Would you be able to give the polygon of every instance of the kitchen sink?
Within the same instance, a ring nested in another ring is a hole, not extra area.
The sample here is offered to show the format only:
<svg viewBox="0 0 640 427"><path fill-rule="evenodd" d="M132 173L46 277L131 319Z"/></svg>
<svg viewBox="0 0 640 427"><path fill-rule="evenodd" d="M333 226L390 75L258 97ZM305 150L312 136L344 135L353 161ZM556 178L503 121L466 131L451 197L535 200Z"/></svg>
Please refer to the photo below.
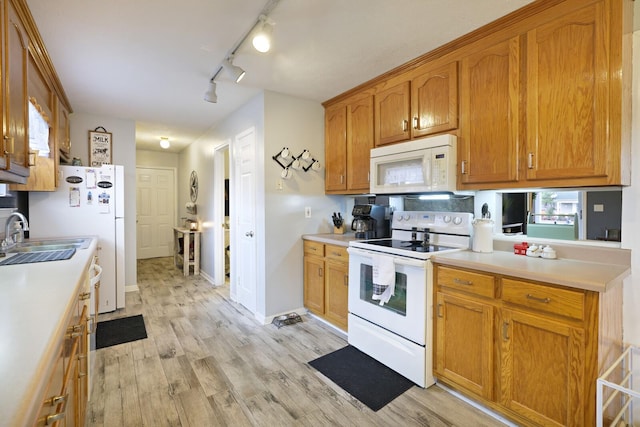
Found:
<svg viewBox="0 0 640 427"><path fill-rule="evenodd" d="M7 265L14 265L35 263L57 261L70 259L76 253L76 247L63 250L49 250L43 251L14 253L1 261L0 262L0 266Z"/></svg>
<svg viewBox="0 0 640 427"><path fill-rule="evenodd" d="M93 238L88 237L84 238L72 238L50 239L38 239L36 240L28 239L23 242L19 243L7 252L37 252L61 250L72 249L87 249L91 243L92 239Z"/></svg>

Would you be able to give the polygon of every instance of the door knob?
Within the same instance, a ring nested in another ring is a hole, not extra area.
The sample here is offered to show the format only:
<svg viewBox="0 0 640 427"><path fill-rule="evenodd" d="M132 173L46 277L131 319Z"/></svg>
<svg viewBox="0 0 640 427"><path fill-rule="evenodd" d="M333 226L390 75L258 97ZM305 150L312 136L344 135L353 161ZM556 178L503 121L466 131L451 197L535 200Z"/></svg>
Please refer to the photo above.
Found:
<svg viewBox="0 0 640 427"><path fill-rule="evenodd" d="M249 231L245 233L245 236L249 237L253 237L254 234L253 231Z"/></svg>

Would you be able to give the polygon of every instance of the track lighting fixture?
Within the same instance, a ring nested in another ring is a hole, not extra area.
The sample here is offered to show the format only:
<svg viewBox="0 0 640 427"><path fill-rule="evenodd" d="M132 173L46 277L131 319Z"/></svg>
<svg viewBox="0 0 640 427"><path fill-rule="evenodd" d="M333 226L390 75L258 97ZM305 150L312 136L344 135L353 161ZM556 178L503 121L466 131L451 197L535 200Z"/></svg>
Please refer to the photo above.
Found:
<svg viewBox="0 0 640 427"><path fill-rule="evenodd" d="M236 83L239 83L245 75L245 71L241 67L237 66L232 63L233 59L233 54L231 54L223 61L222 66L229 75L233 78Z"/></svg>
<svg viewBox="0 0 640 427"><path fill-rule="evenodd" d="M216 84L213 78L212 78L209 83L208 89L207 90L204 95L204 100L208 102L215 103L217 102L216 85Z"/></svg>
<svg viewBox="0 0 640 427"><path fill-rule="evenodd" d="M161 137L160 140L160 144L161 148L166 149L168 149L170 146L170 142L168 137Z"/></svg>
<svg viewBox="0 0 640 427"><path fill-rule="evenodd" d="M238 84L245 75L245 71L238 66L233 64L233 60L236 53L249 36L253 34L252 41L254 48L260 52L269 52L271 45L271 35L273 28L273 23L269 21L268 16L281 0L268 0L260 15L249 31L245 33L238 43L229 51L225 59L220 63L216 72L210 79L208 88L204 95L204 100L213 103L217 103L216 86L216 79L222 70L224 69L231 78Z"/></svg>
<svg viewBox="0 0 640 427"><path fill-rule="evenodd" d="M252 40L252 44L256 50L262 53L266 53L270 50L271 42L271 35L273 28L271 24L267 21L267 17L264 15L259 16L259 22L256 26L257 30Z"/></svg>

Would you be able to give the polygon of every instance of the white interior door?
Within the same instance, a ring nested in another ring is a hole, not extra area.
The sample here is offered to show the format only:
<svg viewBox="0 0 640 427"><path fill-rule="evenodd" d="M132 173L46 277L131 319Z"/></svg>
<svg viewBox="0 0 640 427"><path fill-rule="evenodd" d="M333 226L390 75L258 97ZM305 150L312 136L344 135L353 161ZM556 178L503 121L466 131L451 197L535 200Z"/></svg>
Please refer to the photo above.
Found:
<svg viewBox="0 0 640 427"><path fill-rule="evenodd" d="M219 286L224 284L226 280L226 247L229 245L227 223L224 210L225 204L225 177L229 176L227 169L230 141L228 141L217 147L214 152L214 194L215 198L214 209L214 240L215 244L214 257L214 281L215 285Z"/></svg>
<svg viewBox="0 0 640 427"><path fill-rule="evenodd" d="M173 228L175 224L176 207L175 194L175 171L171 169L136 167L137 194L137 259L142 259L171 256L173 252Z"/></svg>
<svg viewBox="0 0 640 427"><path fill-rule="evenodd" d="M232 264L232 277L237 278L231 282L235 289L238 302L254 313L256 312L257 292L257 279L256 275L257 255L256 220L256 158L255 129L252 128L236 136L234 144L234 162L238 166L234 168L235 174L234 185L235 191L230 195L234 208L231 214L235 219L232 231L236 248L232 246L231 257L235 260Z"/></svg>

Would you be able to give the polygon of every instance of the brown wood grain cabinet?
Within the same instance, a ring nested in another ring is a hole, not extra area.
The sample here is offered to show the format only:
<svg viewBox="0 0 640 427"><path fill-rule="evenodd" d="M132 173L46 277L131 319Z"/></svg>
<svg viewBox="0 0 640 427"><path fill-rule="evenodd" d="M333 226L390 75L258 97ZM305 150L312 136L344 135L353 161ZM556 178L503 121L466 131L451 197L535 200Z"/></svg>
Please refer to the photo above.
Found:
<svg viewBox="0 0 640 427"><path fill-rule="evenodd" d="M28 120L27 85L28 35L23 22L18 12L15 0L3 0L2 5L2 85L3 127L2 152L0 167L9 173L3 177L13 176L10 181L24 183L29 175L28 156L28 134L26 130Z"/></svg>
<svg viewBox="0 0 640 427"><path fill-rule="evenodd" d="M325 244L320 242L304 240L304 306L312 312L343 330L347 331L348 303L348 254L345 247L336 245Z"/></svg>
<svg viewBox="0 0 640 427"><path fill-rule="evenodd" d="M458 84L457 61L441 66L425 65L405 75L407 80L387 87L390 83L385 82L380 85L375 95L375 145L380 146L404 141L458 128Z"/></svg>
<svg viewBox="0 0 640 427"><path fill-rule="evenodd" d="M622 320L618 313L622 299L622 286L617 286L603 293L564 287L490 273L435 264L434 373L438 380L470 396L522 425L582 426L595 424L596 376L612 363L622 350Z"/></svg>
<svg viewBox="0 0 640 427"><path fill-rule="evenodd" d="M342 103L329 107L325 111L325 193L348 194L369 192L369 168L370 150L373 146L373 96L368 92L364 92Z"/></svg>

